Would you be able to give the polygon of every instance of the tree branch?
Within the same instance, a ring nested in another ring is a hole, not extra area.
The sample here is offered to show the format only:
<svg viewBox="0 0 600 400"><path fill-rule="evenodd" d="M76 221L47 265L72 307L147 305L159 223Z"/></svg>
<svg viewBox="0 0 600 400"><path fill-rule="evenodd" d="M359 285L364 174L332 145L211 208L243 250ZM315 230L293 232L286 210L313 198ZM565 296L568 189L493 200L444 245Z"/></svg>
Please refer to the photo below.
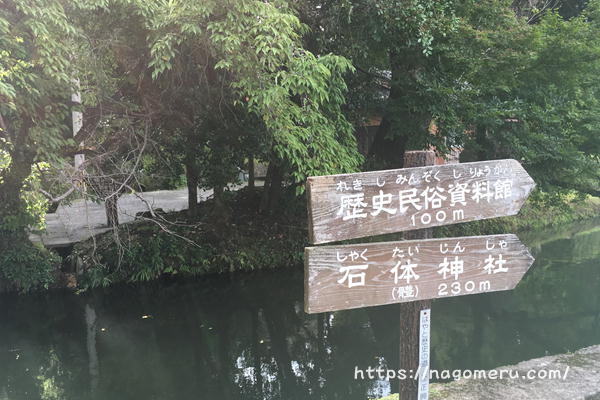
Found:
<svg viewBox="0 0 600 400"><path fill-rule="evenodd" d="M76 184L73 184L66 192L61 195L57 197L53 197L51 194L44 190L40 188L37 190L46 197L47 197L50 202L55 204L58 203L63 200L76 190Z"/></svg>
<svg viewBox="0 0 600 400"><path fill-rule="evenodd" d="M8 134L8 129L6 124L1 113L0 114L0 137L4 136L5 138Z"/></svg>

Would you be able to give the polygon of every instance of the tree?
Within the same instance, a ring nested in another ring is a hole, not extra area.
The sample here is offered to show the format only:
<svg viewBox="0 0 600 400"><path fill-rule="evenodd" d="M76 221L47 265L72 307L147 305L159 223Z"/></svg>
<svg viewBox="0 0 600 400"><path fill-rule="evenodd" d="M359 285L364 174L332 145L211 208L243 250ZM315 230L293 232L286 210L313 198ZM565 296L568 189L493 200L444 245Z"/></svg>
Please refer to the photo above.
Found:
<svg viewBox="0 0 600 400"><path fill-rule="evenodd" d="M598 135L600 111L598 100L598 77L600 43L598 33L598 2L591 2L588 10L578 17L566 20L556 12L549 12L535 24L524 28L526 42L521 41L521 50L512 57L511 65L496 64L495 73L504 77L495 88L489 86L477 96L471 124L474 128L474 146L479 152L478 158L497 158L512 157L521 161L543 190L555 193L570 191L597 194L599 176L599 140ZM485 76L493 76L491 66L480 70Z"/></svg>
<svg viewBox="0 0 600 400"><path fill-rule="evenodd" d="M113 54L109 56L126 77L121 90L151 118L155 132L160 134L173 155L181 158L186 167L191 210L195 207L195 189L198 184L210 185L218 196L226 184L234 180L239 166L251 156L262 157L289 172L292 182L301 183L309 174L342 172L356 169L361 162L350 125L341 111L346 87L343 75L353 69L345 58L332 55L315 56L302 47L301 38L305 28L284 1L269 2L242 0L208 3L185 0L140 2L123 0L92 12L110 26L112 30L106 30L106 24L94 24L88 36L92 41L104 44Z"/></svg>
<svg viewBox="0 0 600 400"><path fill-rule="evenodd" d="M349 104L353 107L356 123L369 119L376 115L381 116L382 120L370 152L370 167L401 166L404 150L425 148L433 143L443 148L444 142L429 134L431 120L439 120L441 111L437 105L441 99L435 95L435 91L447 91L442 101L447 101L449 92L455 90L456 85L448 75L444 80L428 81L430 72L440 66L433 54L438 46L438 41L456 30L458 21L453 2L423 0L374 2L361 0L347 1L312 1L299 6L305 19L309 22L313 33L312 44L321 52L331 51L349 58L360 72L352 82ZM445 71L437 70L437 78L445 78Z"/></svg>
<svg viewBox="0 0 600 400"><path fill-rule="evenodd" d="M342 113L346 87L343 76L353 69L347 59L329 54L316 56L302 47L302 37L306 29L285 1L232 0L212 3L183 0L68 2L60 0L42 0L35 2L3 0L0 12L0 43L2 50L0 65L0 152L3 158L0 186L0 223L2 234L25 243L34 218L28 213L22 191L34 165L47 160L58 176L64 177L72 192L81 180L81 173L64 173L69 159L76 151L89 155L84 167L91 188L101 188L93 196L101 201L115 198L124 191L139 189L136 180L148 142L169 150L172 159L180 159L186 166L191 208L196 205L195 190L198 184L214 187L217 200L226 184L234 180L238 168L251 156L271 161L270 206L283 181L288 178L299 189L306 176L355 170L361 163L351 126ZM75 89L74 81L79 81L85 125L75 138L71 138L69 127L70 95ZM47 187L50 197L65 198ZM104 182L108 182L112 192L103 193Z"/></svg>
<svg viewBox="0 0 600 400"><path fill-rule="evenodd" d="M554 192L573 190L596 193L598 188L597 111L597 2L591 2L582 16L566 20L548 8L541 12L534 12L535 3L496 1L437 2L417 1L405 3L401 6L390 0L372 4L358 0L339 2L312 2L300 6L302 17L310 24L313 33L309 42L317 51L334 51L352 60L359 73L350 82L350 111L356 124L375 115L384 116L371 149L370 167L399 167L404 149L423 149L433 145L443 154L452 146L468 146L464 159L475 160L509 157L521 160L543 190ZM513 7L517 8L528 17L519 17ZM436 134L430 134L433 122Z"/></svg>
<svg viewBox="0 0 600 400"><path fill-rule="evenodd" d="M49 273L56 260L45 252L28 244L27 229L36 224L44 210L39 208L32 208L27 191L31 189L33 166L40 161L56 159L57 150L70 142L65 137L68 102L72 86L72 69L69 62L71 55L75 29L67 17L61 1L41 0L36 2L22 1L2 1L0 9L0 158L3 164L0 173L0 276L24 289L37 285L47 285L50 281Z"/></svg>
<svg viewBox="0 0 600 400"><path fill-rule="evenodd" d="M3 1L0 11L0 47L2 55L0 59L0 152L6 158L6 164L0 172L0 226L3 232L23 236L24 228L32 222L32 217L25 208L21 198L25 182L31 174L34 163L43 159L52 159L57 149L68 142L65 137L68 102L70 95L72 71L69 60L72 54L70 45L73 41L74 29L68 20L60 2L47 0L34 3L23 1Z"/></svg>

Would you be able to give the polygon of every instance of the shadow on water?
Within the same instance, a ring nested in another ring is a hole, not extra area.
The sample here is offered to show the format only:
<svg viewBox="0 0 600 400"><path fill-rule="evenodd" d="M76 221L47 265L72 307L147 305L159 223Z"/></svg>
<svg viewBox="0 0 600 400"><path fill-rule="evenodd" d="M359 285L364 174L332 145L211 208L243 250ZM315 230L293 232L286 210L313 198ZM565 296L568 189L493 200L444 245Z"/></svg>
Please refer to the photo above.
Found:
<svg viewBox="0 0 600 400"><path fill-rule="evenodd" d="M307 316L303 311L303 276L300 266L279 271L204 278L196 281L175 281L133 286L122 286L77 296L67 293L50 293L27 296L7 295L0 297L0 399L21 400L79 399L83 400L254 399L362 399L386 394L396 386L384 380L354 379L355 366L361 369L387 365L394 369L398 361L398 306L388 306ZM432 369L487 369L545 355L565 352L600 343L600 220L588 224L520 235L534 251L537 261L514 291L445 299L434 302L432 320Z"/></svg>

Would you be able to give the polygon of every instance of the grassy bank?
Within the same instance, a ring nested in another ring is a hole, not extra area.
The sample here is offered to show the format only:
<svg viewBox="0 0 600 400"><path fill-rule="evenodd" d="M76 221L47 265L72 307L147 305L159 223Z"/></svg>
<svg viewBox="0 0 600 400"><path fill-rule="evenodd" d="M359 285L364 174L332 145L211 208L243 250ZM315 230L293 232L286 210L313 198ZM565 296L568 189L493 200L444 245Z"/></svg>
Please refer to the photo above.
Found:
<svg viewBox="0 0 600 400"><path fill-rule="evenodd" d="M260 215L257 211L261 192L252 192L245 189L232 194L225 208L216 213L212 201L202 203L201 218L190 220L185 211L163 215L153 220L146 219L122 226L116 232L109 232L75 245L70 258L80 264L79 286L85 288L109 285L120 281L135 282L152 280L166 275L194 276L210 273L221 273L274 268L302 264L303 250L307 242L306 218L301 210L302 204L289 196L283 200L284 208Z"/></svg>
<svg viewBox="0 0 600 400"><path fill-rule="evenodd" d="M223 213L228 217L210 217L216 214L210 201L203 204L202 217L190 222L184 212L167 214L156 220L141 220L135 223L121 226L116 233L110 232L76 245L70 257L80 263L79 287L85 288L109 285L120 281L135 282L151 280L167 275L195 276L210 273L220 273L300 265L303 261L303 250L307 243L307 221L304 199L289 195L282 199L282 207L267 214L257 213L260 196L258 191L241 190L232 194ZM600 198L589 198L583 202L569 199L551 204L538 201L527 202L518 216L478 221L435 229L437 237L462 236L514 232L564 224L584 219L600 216ZM387 240L398 239L402 235L396 234L383 237L358 240Z"/></svg>
<svg viewBox="0 0 600 400"><path fill-rule="evenodd" d="M600 198L590 196L583 200L570 197L563 198L558 201L546 201L535 196L523 206L518 215L514 216L469 222L462 224L452 225L436 228L435 233L436 237L450 237L505 233L509 233L553 227L600 216Z"/></svg>

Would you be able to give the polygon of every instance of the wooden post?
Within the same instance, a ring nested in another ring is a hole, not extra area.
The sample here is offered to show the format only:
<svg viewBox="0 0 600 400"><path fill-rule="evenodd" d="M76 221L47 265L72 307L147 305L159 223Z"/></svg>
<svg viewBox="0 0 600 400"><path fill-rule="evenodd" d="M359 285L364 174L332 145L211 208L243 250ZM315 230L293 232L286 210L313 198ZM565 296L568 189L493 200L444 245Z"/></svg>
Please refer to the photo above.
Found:
<svg viewBox="0 0 600 400"><path fill-rule="evenodd" d="M309 241L313 245L406 230L403 241L345 245L305 247L305 312L316 313L378 305L400 303L400 324L399 369L406 378L399 381L399 397L403 400L417 400L419 395L419 376L429 371L429 338L431 298L462 295L458 274L464 274L464 294L513 289L535 260L515 235L502 235L433 239L432 227L462 222L512 215L517 213L535 186L534 182L517 160L496 160L445 166L440 164L458 164L459 149L449 162L440 159L437 166L434 151L405 151L403 169L308 177L307 182ZM447 276L451 263L455 271L451 283L459 285L454 292L448 292ZM416 196L425 196L433 192L437 193L437 201L422 201ZM428 398L427 381L422 380L421 400ZM422 353L423 372L419 370L420 349ZM401 265L406 252L410 257ZM450 250L454 259L448 262ZM413 270L419 266L419 275ZM423 338L419 332L422 326Z"/></svg>
<svg viewBox="0 0 600 400"><path fill-rule="evenodd" d="M409 302L400 304L400 359L399 368L406 371L407 378L399 382L399 398L403 400L417 400L418 392L418 379L413 378L417 372L419 365L419 336L420 316L421 310L431 308L431 300ZM434 151L407 151L404 155L403 168L427 166L435 165L436 156ZM421 239L429 239L433 237L433 228L404 232L404 238L408 240Z"/></svg>

